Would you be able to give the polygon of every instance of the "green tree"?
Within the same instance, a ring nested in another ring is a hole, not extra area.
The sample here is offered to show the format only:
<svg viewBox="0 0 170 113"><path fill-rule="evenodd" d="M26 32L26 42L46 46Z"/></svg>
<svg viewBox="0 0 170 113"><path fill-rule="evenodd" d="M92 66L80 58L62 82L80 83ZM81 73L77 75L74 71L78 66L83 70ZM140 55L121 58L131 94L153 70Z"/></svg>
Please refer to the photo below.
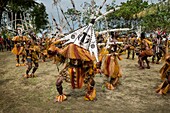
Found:
<svg viewBox="0 0 170 113"><path fill-rule="evenodd" d="M7 12L10 19L11 21L12 19L10 12L13 12L13 16L14 18L15 14L17 15L17 19L23 19L23 17L27 14L35 14L34 12L36 12L36 8L38 11L39 9L38 14L37 13L35 18L35 15L31 15L30 19L32 20L35 25L37 31L38 30L42 29L45 27L43 26L48 24L47 19L48 19L47 16L45 8L45 6L36 2L35 0L1 0L0 3L1 4L3 5L0 5L0 21L2 18L2 14L5 10ZM21 21L17 21L17 23L21 24ZM40 19L41 25L39 22L35 22L35 21L39 21ZM1 27L1 22L0 25Z"/></svg>
<svg viewBox="0 0 170 113"><path fill-rule="evenodd" d="M2 13L5 11L9 12L13 12L17 13L25 11L31 8L36 4L38 4L33 0L0 0L0 21L2 18Z"/></svg>
<svg viewBox="0 0 170 113"><path fill-rule="evenodd" d="M166 2L163 1L155 4L151 4L150 8L145 10L146 14L145 12L143 16L142 14L141 20L142 19L141 25L144 26L145 30L153 30L157 28L158 27L163 28L161 29L167 29L167 31L170 32L170 30L166 28L169 28L170 26L170 0ZM150 12L152 11L152 13L148 13ZM153 10L154 8L154 12Z"/></svg>
<svg viewBox="0 0 170 113"><path fill-rule="evenodd" d="M9 0L0 0L0 26L1 28L1 23L2 15L5 10L7 4Z"/></svg>
<svg viewBox="0 0 170 113"><path fill-rule="evenodd" d="M48 22L49 24L48 19L48 14L46 12L46 6L45 8L44 4L40 3L42 4L37 5L34 7L32 13L31 11L31 16L33 19L33 23L35 26L36 31L38 31L46 29Z"/></svg>
<svg viewBox="0 0 170 113"><path fill-rule="evenodd" d="M147 1L139 0L129 0L126 2L121 2L120 9L109 15L108 16L108 21L112 22L112 20L120 20L122 18L124 19L126 24L125 25L126 27L130 27L131 23L132 20L137 19L137 15L134 16L134 14L136 14L144 9L148 7L148 3ZM112 4L107 6L107 10L114 9L116 6L114 2L115 2L114 0ZM109 23L110 27L114 25L111 23Z"/></svg>
<svg viewBox="0 0 170 113"><path fill-rule="evenodd" d="M99 6L97 6L96 2L93 2L93 4L87 3L89 2L84 2L81 6L83 10L82 15L82 23L86 25L90 22L90 18L93 16L91 15L95 16L99 16L97 15L96 14L96 13L98 9Z"/></svg>
<svg viewBox="0 0 170 113"><path fill-rule="evenodd" d="M66 12L65 11L65 16L69 19L71 20L72 26L73 31L75 29L75 25L80 23L78 23L79 21L79 19L81 15L80 11L77 10L73 8L68 8Z"/></svg>

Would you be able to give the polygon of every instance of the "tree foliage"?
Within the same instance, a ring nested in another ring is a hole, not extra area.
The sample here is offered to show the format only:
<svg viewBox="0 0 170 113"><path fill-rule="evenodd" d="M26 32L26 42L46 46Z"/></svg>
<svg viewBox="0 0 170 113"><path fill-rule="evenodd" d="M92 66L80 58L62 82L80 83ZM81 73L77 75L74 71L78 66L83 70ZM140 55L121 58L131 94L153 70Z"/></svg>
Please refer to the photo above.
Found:
<svg viewBox="0 0 170 113"><path fill-rule="evenodd" d="M0 5L2 1L3 4L1 5L0 6L0 21L2 18L2 13L5 12L3 11L8 12L8 18L9 16L10 20L12 20L11 18L11 14L9 13L13 12L13 17L15 16L14 13L17 15L17 19L20 19L24 17L24 14L29 14L31 16L31 20L36 28L37 31L41 30L39 29L44 29L44 28L48 23L47 19L48 19L45 6L41 3L41 4L38 3L34 0L1 0L0 3ZM22 23L19 21L17 21L17 23Z"/></svg>
<svg viewBox="0 0 170 113"><path fill-rule="evenodd" d="M157 28L158 27L163 28L161 29L166 29L169 33L170 31L168 28L170 28L170 0L169 1L165 3L163 2L158 3L156 4L152 4L151 8L152 7L156 7L155 11L156 9L155 13L151 14L146 14L141 18L142 20L141 25L144 26L145 30L153 30ZM147 13L149 11L148 9Z"/></svg>
<svg viewBox="0 0 170 113"><path fill-rule="evenodd" d="M85 2L81 5L83 10L82 15L82 23L86 25L90 22L90 18L93 16L97 16L96 13L97 10L99 6L97 6L96 2L94 2L93 6L89 3L87 2Z"/></svg>
<svg viewBox="0 0 170 113"><path fill-rule="evenodd" d="M48 14L46 12L46 6L45 8L44 4L40 3L42 4L37 5L34 7L32 12L31 13L32 19L33 17L33 22L36 28L36 31L38 31L42 29L42 30L46 29L46 27L48 23Z"/></svg>
<svg viewBox="0 0 170 113"><path fill-rule="evenodd" d="M75 25L77 25L79 21L78 20L81 16L81 15L80 11L77 10L73 8L68 8L66 12L65 13L65 17L66 15L67 19L71 20L73 31L75 29Z"/></svg>
<svg viewBox="0 0 170 113"><path fill-rule="evenodd" d="M114 9L117 7L120 7L120 9L106 16L107 17L100 20L101 21L96 22L95 26L97 30L100 30L108 28L113 28L118 27L116 28L125 27L132 27L132 25L137 26L142 25L143 30L152 30L158 28L156 27L166 28L164 29L170 28L170 0L164 0L160 1L162 2L149 4L147 0L128 0L125 2L120 2L122 3L118 6L115 4L115 0L112 0L112 3L107 5L106 7L106 11L109 11L110 9ZM84 2L81 6L83 11L77 11L81 13L81 20L82 24L86 25L90 22L90 18L92 15L93 13L96 17L96 12L99 7L95 3L93 7L89 2ZM74 15L76 14L74 10L75 9L68 9L65 13L67 16L67 18L71 18L71 19L73 23L77 21L77 20ZM53 0L57 3L61 1L62 0ZM106 19L108 23L106 26L105 23L105 19Z"/></svg>
<svg viewBox="0 0 170 113"><path fill-rule="evenodd" d="M149 5L147 1L141 0L129 0L126 2L122 2L119 7L120 7L120 9L111 14L110 13L107 17L108 25L113 28L114 25L118 25L117 27L122 27L120 24L120 23L122 19L124 24L123 27L129 27L130 27L133 21L134 21L138 24L136 25L142 25L143 30L147 30L148 31L156 29L157 27L161 27L162 29L166 29L170 27L170 0L164 1L162 1L158 3L153 3ZM113 9L118 6L115 5L115 1L113 1L112 4L111 4L107 6L107 10Z"/></svg>
<svg viewBox="0 0 170 113"><path fill-rule="evenodd" d="M147 1L139 0L129 0L125 3L123 2L122 1L121 6L119 11L117 11L116 16L118 17L122 17L126 20L131 19L133 19L134 16L133 15L138 13L144 9L148 7L148 2Z"/></svg>
<svg viewBox="0 0 170 113"><path fill-rule="evenodd" d="M131 23L131 20L137 19L136 15L134 18L134 14L136 14L143 10L144 9L148 7L148 3L147 1L139 0L129 0L126 2L121 2L121 4L122 5L118 6L115 5L115 1L112 2L112 4L107 6L107 10L114 9L116 7L120 7L120 9L109 15L108 15L107 19L109 22L110 27L115 25L112 24L119 24L114 22L117 21L115 22L121 21L121 18L125 24L126 27L130 27ZM119 25L118 27L120 27Z"/></svg>

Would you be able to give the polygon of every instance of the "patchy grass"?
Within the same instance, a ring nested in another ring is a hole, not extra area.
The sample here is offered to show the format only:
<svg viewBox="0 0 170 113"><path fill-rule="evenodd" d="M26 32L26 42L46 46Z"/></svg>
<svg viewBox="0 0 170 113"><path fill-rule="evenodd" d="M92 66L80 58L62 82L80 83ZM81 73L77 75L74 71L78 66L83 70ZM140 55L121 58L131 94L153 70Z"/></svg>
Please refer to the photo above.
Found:
<svg viewBox="0 0 170 113"><path fill-rule="evenodd" d="M1 52L0 55L0 112L3 113L65 113L135 113L148 113L152 112L157 113L167 113L170 109L170 94L165 95L167 96L162 96L155 93L156 88L161 82L159 74L159 70L163 64L151 64L151 69L139 70L137 66L137 58L134 60L129 59L125 59L126 56L122 56L124 59L119 62L122 69L123 75L120 80L121 82L119 86L113 91L109 91L103 87L103 84L106 79L103 75L96 75L95 81L96 79L97 101L84 101L83 97L85 93L85 88L78 90L72 90L70 84L64 82L64 92L70 95L67 100L62 103L54 103L53 101L57 93L55 86L56 77L58 73L56 66L51 61L43 63L40 62L40 66L36 73L36 75L39 77L26 79L21 76L25 73L26 67L15 67L15 56L8 52Z"/></svg>

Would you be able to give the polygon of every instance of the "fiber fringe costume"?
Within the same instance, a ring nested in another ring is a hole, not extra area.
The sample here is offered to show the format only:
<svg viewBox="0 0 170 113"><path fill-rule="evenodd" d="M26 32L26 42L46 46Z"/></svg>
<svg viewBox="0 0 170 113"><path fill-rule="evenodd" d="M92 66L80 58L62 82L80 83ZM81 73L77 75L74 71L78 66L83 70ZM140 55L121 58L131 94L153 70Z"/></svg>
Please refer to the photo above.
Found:
<svg viewBox="0 0 170 113"><path fill-rule="evenodd" d="M142 69L146 68L144 66L144 60L146 62L148 70L149 68L150 70L149 60L147 58L152 56L153 54L153 52L150 45L153 43L149 41L150 40L145 39L145 33L141 33L141 42L140 46L141 46L138 58L139 59L138 62L141 69Z"/></svg>
<svg viewBox="0 0 170 113"><path fill-rule="evenodd" d="M137 45L137 41L136 37L132 37L132 38L126 40L126 44L124 48L123 49L123 50L127 50L127 59L129 59L131 52L132 54L132 60L134 60L135 54L135 49Z"/></svg>
<svg viewBox="0 0 170 113"><path fill-rule="evenodd" d="M84 84L86 84L87 88L87 91L84 98L85 100L89 100L91 101L95 99L96 97L96 91L94 88L95 82L93 78L94 78L94 73L93 62L94 58L92 57L88 51L74 44L70 44L61 49L57 48L59 47L51 46L48 51L49 55L57 55L57 56L59 59L59 61L63 61L64 58L64 69L59 72L59 76L57 79L56 84L56 88L59 94L55 99L57 102L61 102L67 99L66 95L63 92L63 88L62 84L64 80L67 82L71 83L72 90L73 89L81 89ZM63 57L59 56L62 55Z"/></svg>
<svg viewBox="0 0 170 113"><path fill-rule="evenodd" d="M25 44L28 40L29 39L25 36L16 36L14 37L13 37L12 41L14 41L15 45L14 43L14 48L12 49L12 53L16 55L17 65L16 63L17 68L19 66L24 66L25 64L25 54L26 56L25 48ZM22 63L24 64L20 64L20 58L19 60L20 56L22 56Z"/></svg>
<svg viewBox="0 0 170 113"><path fill-rule="evenodd" d="M156 64L159 64L159 60L161 59L162 55L162 49L161 51L162 41L161 36L158 35L156 38L154 38L152 42L153 42L153 48L152 46L153 50L153 54L154 52L152 59L152 63L155 63L155 57L157 57Z"/></svg>
<svg viewBox="0 0 170 113"><path fill-rule="evenodd" d="M38 62L39 58L40 49L38 45L37 46L36 42L32 41L32 42L27 43L26 48L26 57L28 68L27 66L26 74L23 76L26 78L35 77L35 74L34 74L38 68L39 66ZM31 72L32 66L34 63L34 67L31 74L29 74L30 70Z"/></svg>
<svg viewBox="0 0 170 113"><path fill-rule="evenodd" d="M122 75L120 67L118 61L118 59L121 60L120 54L117 52L119 52L121 48L118 46L117 41L117 40L113 34L112 32L112 38L108 39L106 46L107 47L101 47L101 50L99 54L99 59L100 63L98 67L100 67L101 71L100 72L104 74L109 80L109 81L104 84L106 84L106 88L110 90L113 90L117 85L119 81L119 79ZM101 46L103 46L103 44L98 45Z"/></svg>
<svg viewBox="0 0 170 113"><path fill-rule="evenodd" d="M161 69L160 70L161 78L163 81L156 91L157 93L162 94L166 94L169 90L170 92L170 54L168 55L167 56L165 62L165 63Z"/></svg>
<svg viewBox="0 0 170 113"><path fill-rule="evenodd" d="M113 54L109 54L105 55L102 61L101 70L106 77L110 78L110 81L106 83L106 88L110 90L113 90L116 86L118 83L119 79L122 75L119 64L118 63L118 59L121 60L121 59L118 53L111 53Z"/></svg>
<svg viewBox="0 0 170 113"><path fill-rule="evenodd" d="M75 89L75 88L79 89L83 87L83 83L87 85L87 91L85 95L84 99L90 101L95 100L96 96L95 83L94 79L96 67L100 67L94 65L94 62L98 62L95 64L98 64L99 60L97 44L94 28L93 29L95 22L96 21L100 19L105 15L103 15L97 17L93 15L92 14L91 20L89 24L78 29L67 35L61 39L59 40L64 41L63 47L64 46L66 46L62 49L59 49L58 53L65 58L65 65L64 69L60 71L60 75L57 79L56 86L56 88L59 94L60 95L56 96L56 101L61 102L67 99L66 95L63 93L63 89L62 84L65 79L67 82L67 77L68 79L69 77L72 88ZM110 70L112 67L113 71L109 70L107 74L112 77L111 82L111 83L115 82L114 86L117 82L115 81L119 81L116 79L121 76L120 71L117 60L117 56L118 58L120 56L115 53L111 53L111 56L108 56L108 59L110 59ZM48 50L49 55L52 55L53 53L57 53L57 49L54 49L54 51ZM112 44L111 48L115 51L117 50L117 45L115 44ZM107 12L104 14L106 15L114 11L112 10ZM114 43L114 40L117 40L112 38L112 42ZM105 63L103 64L106 68L107 67ZM103 4L106 2L104 0ZM101 6L99 10L103 7ZM102 55L101 58L103 57ZM115 79L117 80L113 80L114 79Z"/></svg>

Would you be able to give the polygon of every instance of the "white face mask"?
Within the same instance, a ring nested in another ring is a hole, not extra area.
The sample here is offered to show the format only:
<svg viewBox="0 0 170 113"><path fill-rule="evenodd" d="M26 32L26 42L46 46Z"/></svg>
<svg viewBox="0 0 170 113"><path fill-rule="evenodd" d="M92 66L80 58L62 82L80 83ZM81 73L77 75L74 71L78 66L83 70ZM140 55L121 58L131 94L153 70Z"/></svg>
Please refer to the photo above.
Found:
<svg viewBox="0 0 170 113"><path fill-rule="evenodd" d="M22 30L20 29L16 30L18 31L18 35L21 36L22 36Z"/></svg>

